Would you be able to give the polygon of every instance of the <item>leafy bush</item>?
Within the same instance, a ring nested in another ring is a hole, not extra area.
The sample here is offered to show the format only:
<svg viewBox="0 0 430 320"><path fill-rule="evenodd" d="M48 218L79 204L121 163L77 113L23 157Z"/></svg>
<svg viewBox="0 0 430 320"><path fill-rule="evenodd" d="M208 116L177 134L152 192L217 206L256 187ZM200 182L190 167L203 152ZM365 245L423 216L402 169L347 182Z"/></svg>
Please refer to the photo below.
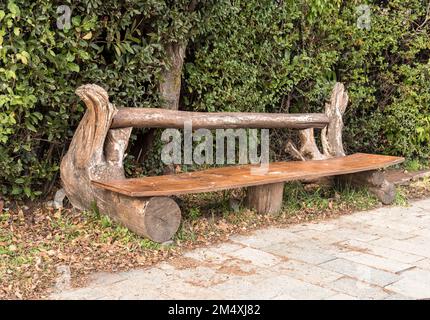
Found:
<svg viewBox="0 0 430 320"><path fill-rule="evenodd" d="M221 111L321 112L335 81L344 82L350 95L350 103L345 116L346 128L345 143L349 152L362 151L394 154L425 159L430 155L429 143L430 135L429 114L430 96L430 75L429 8L428 1L416 0L370 1L370 28L360 25L364 12L361 1L328 1L320 0L298 1L249 0L245 1L222 1L213 7L200 37L195 43L185 74L187 94L185 101L189 109Z"/></svg>
<svg viewBox="0 0 430 320"><path fill-rule="evenodd" d="M128 1L114 0L53 1L45 0L0 0L0 76L2 80L0 88L0 194L33 197L49 190L58 177L59 160L66 151L74 130L84 110L84 106L79 102L73 91L80 85L86 83L97 83L107 89L114 103L118 105L146 107L160 105L157 91L158 77L165 65L163 43L190 37L192 22L197 18L190 14L182 14L185 1L168 2L159 0ZM57 29L58 9L59 5L68 5L72 9L71 28Z"/></svg>
<svg viewBox="0 0 430 320"><path fill-rule="evenodd" d="M73 132L85 108L74 94L75 88L84 83L97 83L107 89L113 102L119 105L142 107L158 107L162 102L157 94L161 71L167 66L164 45L170 42L191 40L188 45L182 94L182 109L208 111L320 112L335 81L346 83L351 102L346 114L345 143L349 152L360 151L396 154L424 160L429 157L430 127L430 55L428 1L422 0L369 1L371 22L370 28L360 28L357 24L363 14L358 8L362 1L318 0L201 0L199 9L191 13L186 9L190 1L154 0L76 0L0 0L0 178L0 193L9 197L33 197L48 192L58 179L59 161L66 151ZM72 8L71 27L61 30L57 28L58 8L62 4Z"/></svg>

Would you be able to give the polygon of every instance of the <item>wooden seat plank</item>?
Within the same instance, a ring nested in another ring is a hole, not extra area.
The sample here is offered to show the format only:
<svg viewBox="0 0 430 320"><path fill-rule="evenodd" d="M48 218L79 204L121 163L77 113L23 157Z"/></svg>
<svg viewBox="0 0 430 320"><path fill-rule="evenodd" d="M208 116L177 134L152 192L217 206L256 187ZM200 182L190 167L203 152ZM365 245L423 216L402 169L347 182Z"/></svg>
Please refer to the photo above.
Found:
<svg viewBox="0 0 430 320"><path fill-rule="evenodd" d="M132 197L169 196L196 193L209 192L275 183L332 176L374 170L401 163L405 160L400 157L358 153L353 155L325 160L280 162L270 163L267 172L259 175L251 173L251 168L258 168L258 165L245 165L215 168L205 170L174 175L155 176L122 180L92 181L92 185Z"/></svg>

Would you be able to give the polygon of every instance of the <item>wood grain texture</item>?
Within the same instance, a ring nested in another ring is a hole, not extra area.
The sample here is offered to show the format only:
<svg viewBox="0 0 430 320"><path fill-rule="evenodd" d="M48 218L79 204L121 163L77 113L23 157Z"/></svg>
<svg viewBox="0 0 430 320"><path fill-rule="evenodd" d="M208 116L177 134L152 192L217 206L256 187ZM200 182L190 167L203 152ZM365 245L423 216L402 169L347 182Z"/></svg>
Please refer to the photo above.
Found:
<svg viewBox="0 0 430 320"><path fill-rule="evenodd" d="M345 112L349 98L344 86L342 83L336 83L332 91L330 102L325 105L325 113L330 119L329 125L322 130L321 135L321 141L323 149L323 154L327 157L336 157L345 156L345 152L343 146L342 135L343 125L343 115Z"/></svg>
<svg viewBox="0 0 430 320"><path fill-rule="evenodd" d="M358 153L358 154L324 160L282 162L270 163L268 173L260 175L251 174L251 169L254 165L230 166L174 175L146 177L142 178L109 180L92 180L93 185L122 194L133 197L166 196L216 191L297 180L310 179L374 170L401 163L405 159L398 157L367 154Z"/></svg>
<svg viewBox="0 0 430 320"><path fill-rule="evenodd" d="M161 77L159 85L159 92L163 102L163 109L178 110L179 106L180 95L181 87L181 80L183 64L184 61L187 44L186 42L170 42L165 45L165 50L167 57L168 64L162 72Z"/></svg>
<svg viewBox="0 0 430 320"><path fill-rule="evenodd" d="M283 182L277 183L257 186L249 187L247 191L247 195L246 202L247 207L261 214L275 214L279 213L282 207L283 197L284 184Z"/></svg>
<svg viewBox="0 0 430 320"><path fill-rule="evenodd" d="M290 128L294 129L315 128L324 128L329 122L329 118L324 114L290 114L250 113L231 112L219 113L193 112L171 110L152 108L119 108L112 122L111 128L135 127L138 128L146 127L155 128L184 128L185 121L192 121L192 125L194 129L204 128L208 129L249 128L265 128L269 129L278 128Z"/></svg>
<svg viewBox="0 0 430 320"><path fill-rule="evenodd" d="M298 148L291 140L287 142L285 148L295 159L304 161L309 160L322 160L336 157L345 156L342 139L343 121L343 115L346 109L348 102L348 95L343 84L341 83L336 83L332 91L330 102L325 105L325 114L329 120L328 125L324 127L321 133L321 143L323 148L323 152L320 151L316 142L314 132L314 128L308 128L299 131L300 145Z"/></svg>

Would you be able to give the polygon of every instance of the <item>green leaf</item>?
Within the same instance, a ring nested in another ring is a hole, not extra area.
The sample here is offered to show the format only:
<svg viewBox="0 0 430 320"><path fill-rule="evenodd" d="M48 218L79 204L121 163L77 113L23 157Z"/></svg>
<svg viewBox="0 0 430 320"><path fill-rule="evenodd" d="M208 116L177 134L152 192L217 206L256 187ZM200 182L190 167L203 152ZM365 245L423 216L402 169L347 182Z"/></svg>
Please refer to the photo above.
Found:
<svg viewBox="0 0 430 320"><path fill-rule="evenodd" d="M18 6L14 3L15 2L10 0L8 3L7 7L10 12L14 18L15 17L16 17L20 15L20 10Z"/></svg>
<svg viewBox="0 0 430 320"><path fill-rule="evenodd" d="M28 64L28 60L30 56L29 55L27 52L23 51L23 52L16 54L16 58L20 60L23 64L27 65Z"/></svg>
<svg viewBox="0 0 430 320"><path fill-rule="evenodd" d="M16 186L14 186L11 193L13 195L17 195L21 193L22 191L22 189Z"/></svg>
<svg viewBox="0 0 430 320"><path fill-rule="evenodd" d="M5 73L6 79L16 79L16 73L12 70L6 70Z"/></svg>
<svg viewBox="0 0 430 320"><path fill-rule="evenodd" d="M25 182L24 178L19 178L15 180L15 183L19 184L23 184Z"/></svg>
<svg viewBox="0 0 430 320"><path fill-rule="evenodd" d="M31 197L32 193L30 188L28 187L24 187L23 192L24 190L24 192L27 197Z"/></svg>
<svg viewBox="0 0 430 320"><path fill-rule="evenodd" d="M42 120L43 119L43 115L39 112L34 112L33 114L38 120Z"/></svg>
<svg viewBox="0 0 430 320"><path fill-rule="evenodd" d="M76 16L72 17L72 22L73 26L78 26L80 25L82 20L81 16Z"/></svg>
<svg viewBox="0 0 430 320"><path fill-rule="evenodd" d="M71 62L73 62L75 59L75 55L69 52L66 54L66 61Z"/></svg>
<svg viewBox="0 0 430 320"><path fill-rule="evenodd" d="M28 128L30 131L37 132L37 129L34 127L35 126L29 123L26 123L27 130Z"/></svg>
<svg viewBox="0 0 430 320"><path fill-rule="evenodd" d="M80 70L80 69L79 65L72 63L68 63L67 65L69 70L75 72L79 72Z"/></svg>

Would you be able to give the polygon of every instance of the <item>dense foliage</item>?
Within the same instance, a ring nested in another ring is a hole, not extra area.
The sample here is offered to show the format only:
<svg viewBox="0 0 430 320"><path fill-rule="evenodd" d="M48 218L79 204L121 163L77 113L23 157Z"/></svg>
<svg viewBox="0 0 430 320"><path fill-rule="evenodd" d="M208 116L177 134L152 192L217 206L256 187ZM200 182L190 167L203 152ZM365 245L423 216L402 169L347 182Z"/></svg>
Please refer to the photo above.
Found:
<svg viewBox="0 0 430 320"><path fill-rule="evenodd" d="M321 111L335 81L344 82L351 97L346 116L346 144L348 151L364 151L395 154L424 159L430 156L430 21L428 0L368 1L370 22L362 1L348 0L201 0L195 11L187 10L190 0L57 0L0 0L0 193L7 196L33 197L50 190L58 177L59 160L67 149L68 143L84 109L73 92L82 83L97 83L106 88L115 104L141 107L161 105L157 88L162 70L169 64L165 57L165 43L189 40L184 71L181 109L216 111L244 111L297 112ZM62 4L72 8L70 28L58 29L57 20L63 13L56 11Z"/></svg>
<svg viewBox="0 0 430 320"><path fill-rule="evenodd" d="M87 0L83 1L65 0L54 1L46 0L0 0L0 81L0 194L18 196L22 195L33 196L48 191L58 177L59 160L66 150L71 137L84 108L75 95L74 90L81 84L96 83L108 89L112 101L118 105L137 106L142 107L159 105L157 90L158 77L165 64L162 44L192 36L191 23L199 18L194 14L188 14L183 9L185 1L131 0ZM64 12L56 13L60 5L67 5L72 9L70 28L59 29L56 21L65 22L61 18Z"/></svg>
<svg viewBox="0 0 430 320"><path fill-rule="evenodd" d="M374 1L370 6L370 24L367 28L363 23L365 11L360 1L275 1L231 1L234 5L223 2L213 7L204 27L204 33L196 42L192 58L186 69L189 108L205 110L284 111L296 112L321 111L325 100L329 95L334 81L340 81L346 84L350 97L350 103L346 116L346 145L349 151L363 151L398 154L413 157L427 158L430 153L429 143L430 89L430 47L429 8L428 1L415 0Z"/></svg>

